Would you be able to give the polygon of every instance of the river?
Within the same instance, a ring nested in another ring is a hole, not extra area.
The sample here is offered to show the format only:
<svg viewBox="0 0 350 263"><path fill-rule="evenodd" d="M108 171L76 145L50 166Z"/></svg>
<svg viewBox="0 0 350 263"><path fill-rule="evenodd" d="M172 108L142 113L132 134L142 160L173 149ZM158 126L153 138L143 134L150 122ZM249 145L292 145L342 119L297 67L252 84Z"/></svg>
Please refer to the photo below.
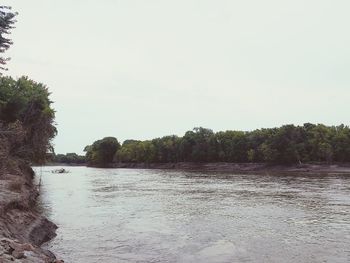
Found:
<svg viewBox="0 0 350 263"><path fill-rule="evenodd" d="M66 174L55 174L50 171L60 167L35 168L37 178L42 177L41 193L39 203L45 215L59 226L56 238L44 245L69 263L161 262L341 262L350 262L350 175L288 175L276 174L244 175L224 173L190 172L167 170L105 169L79 167L64 167L70 172Z"/></svg>

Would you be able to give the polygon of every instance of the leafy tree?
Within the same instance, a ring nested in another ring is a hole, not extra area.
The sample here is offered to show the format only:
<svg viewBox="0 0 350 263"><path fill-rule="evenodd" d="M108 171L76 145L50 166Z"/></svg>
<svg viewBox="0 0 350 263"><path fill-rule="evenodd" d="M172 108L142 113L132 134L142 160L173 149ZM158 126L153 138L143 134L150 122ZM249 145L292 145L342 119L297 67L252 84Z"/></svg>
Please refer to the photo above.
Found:
<svg viewBox="0 0 350 263"><path fill-rule="evenodd" d="M152 140L151 142L154 147L153 150L154 151L153 155L154 157L153 162L158 162L162 163L169 162L178 162L179 158L179 149L178 151L180 141L178 136L172 135L170 136L165 136L161 138L157 138Z"/></svg>
<svg viewBox="0 0 350 263"><path fill-rule="evenodd" d="M216 141L217 141L220 153L220 161L231 162L245 162L249 160L247 155L248 149L248 144L247 137L245 132L239 131L226 131L224 132L218 132L216 135Z"/></svg>
<svg viewBox="0 0 350 263"><path fill-rule="evenodd" d="M153 145L151 141L144 141L128 140L123 143L123 144L122 148L118 151L116 153L114 159L117 162L129 162L133 163L140 162L144 162L148 163L152 162L156 162L155 149L155 145Z"/></svg>
<svg viewBox="0 0 350 263"><path fill-rule="evenodd" d="M90 146L85 147L85 151L87 152L86 157L89 164L95 166L100 166L104 167L107 166L113 162L113 159L115 154L120 147L120 145L117 139L113 137L106 137L102 139L97 141L96 141Z"/></svg>
<svg viewBox="0 0 350 263"><path fill-rule="evenodd" d="M247 158L249 162L254 162L255 160L255 150L253 149L249 149L247 152Z"/></svg>
<svg viewBox="0 0 350 263"><path fill-rule="evenodd" d="M287 164L296 163L301 163L301 156L304 151L303 136L303 132L302 128L291 125L285 125L277 129L276 128L274 135L269 138L266 142L267 142L270 148L274 150L274 155L271 161L277 163Z"/></svg>
<svg viewBox="0 0 350 263"><path fill-rule="evenodd" d="M47 152L53 151L51 141L57 132L54 124L55 112L52 107L52 102L49 98L50 94L47 88L44 84L38 83L26 77L22 77L16 80L10 77L0 77L0 121L3 127L9 127L15 123L23 128L23 137L21 141L12 145L10 154L38 163L45 161Z"/></svg>
<svg viewBox="0 0 350 263"><path fill-rule="evenodd" d="M10 39L5 36L6 35L10 34L10 30L12 29L15 22L16 22L15 18L17 15L17 13L11 11L11 7L5 6L0 6L0 53L4 53L13 43ZM4 67L9 59L9 58L0 57L0 69L5 70L7 69Z"/></svg>
<svg viewBox="0 0 350 263"><path fill-rule="evenodd" d="M42 163L46 160L48 152L53 152L51 141L57 132L54 123L55 113L52 107L52 102L49 98L50 94L47 88L44 84L36 82L26 77L22 77L16 80L10 77L4 77L0 76L0 155L2 158L0 162L11 157L17 157L31 162ZM9 6L0 6L0 53L3 53L11 47L12 41L8 36L14 24L17 13L13 12ZM0 57L0 69L3 70L9 58Z"/></svg>
<svg viewBox="0 0 350 263"><path fill-rule="evenodd" d="M214 147L215 141L214 134L212 130L201 127L197 127L190 131L186 132L180 143L180 156L183 161L198 162L206 162L211 159L211 155L216 152L210 151Z"/></svg>
<svg viewBox="0 0 350 263"><path fill-rule="evenodd" d="M334 159L340 162L350 162L350 131L349 127L342 124L343 125L336 126L332 128L334 134L332 137L332 148L334 149L334 153L333 155Z"/></svg>
<svg viewBox="0 0 350 263"><path fill-rule="evenodd" d="M313 126L307 130L307 140L309 155L311 160L314 161L320 161L318 162L324 161L331 162L333 154L332 155L333 150L331 145L332 137L332 129L322 124L318 124Z"/></svg>
<svg viewBox="0 0 350 263"><path fill-rule="evenodd" d="M333 159L333 150L331 144L330 144L326 142L322 142L318 144L319 152L319 160L324 161L328 162L326 163L331 163Z"/></svg>

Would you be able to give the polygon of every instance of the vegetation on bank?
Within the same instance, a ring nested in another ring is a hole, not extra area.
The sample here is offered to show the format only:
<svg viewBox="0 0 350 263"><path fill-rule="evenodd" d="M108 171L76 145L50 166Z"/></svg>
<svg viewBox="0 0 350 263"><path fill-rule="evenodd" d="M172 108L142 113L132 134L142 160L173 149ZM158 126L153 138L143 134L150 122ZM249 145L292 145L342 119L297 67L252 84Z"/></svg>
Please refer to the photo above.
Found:
<svg viewBox="0 0 350 263"><path fill-rule="evenodd" d="M0 71L0 169L7 164L11 158L15 158L36 163L44 163L48 152L53 152L51 141L57 132L54 123L55 113L52 107L52 102L49 98L50 94L47 88L44 84L36 82L26 77L15 79L11 77L2 76ZM12 12L11 7L5 6L0 6L0 53L3 53L11 47L12 41L8 36L15 23L16 12ZM0 70L7 70L4 67L10 58L0 56Z"/></svg>
<svg viewBox="0 0 350 263"><path fill-rule="evenodd" d="M15 79L8 77L1 77L9 58L1 56L13 43L7 36L13 27L17 13L12 12L10 7L0 6L0 209L1 213L0 220L0 262L62 262L57 260L54 254L39 247L43 243L54 237L57 226L39 214L34 205L39 192L32 181L34 172L30 167L30 163L41 163L45 161L47 152L52 150L51 140L57 132L54 123L55 112L52 108L52 103L49 98L50 94L45 85L36 82L26 77Z"/></svg>
<svg viewBox="0 0 350 263"><path fill-rule="evenodd" d="M338 162L350 162L350 128L344 125L334 126L327 126L319 124L306 123L302 126L286 125L276 128L259 129L252 131L227 131L213 132L212 130L200 127L187 132L181 137L174 135L144 141L132 140L125 140L121 146L116 138L108 137L97 141L85 148L88 164L94 166L108 166L111 162L126 163L157 163L198 162L229 162L236 163L259 162L275 164L297 164L311 162L323 162L327 163Z"/></svg>
<svg viewBox="0 0 350 263"><path fill-rule="evenodd" d="M89 165L95 166L102 167L108 166L110 164L114 161L114 157L121 147L121 146L117 139L113 137L106 137L104 138L96 141L91 145L86 146L84 150L86 153L86 159Z"/></svg>
<svg viewBox="0 0 350 263"><path fill-rule="evenodd" d="M56 164L85 164L86 162L86 157L75 153L67 153L65 154L54 154L50 157L49 162Z"/></svg>
<svg viewBox="0 0 350 263"><path fill-rule="evenodd" d="M10 77L0 77L0 161L15 157L36 163L42 163L46 160L47 152L53 152L51 141L57 132L54 123L55 112L52 107L52 102L49 98L50 93L45 85L36 82L26 77L22 77L16 80Z"/></svg>

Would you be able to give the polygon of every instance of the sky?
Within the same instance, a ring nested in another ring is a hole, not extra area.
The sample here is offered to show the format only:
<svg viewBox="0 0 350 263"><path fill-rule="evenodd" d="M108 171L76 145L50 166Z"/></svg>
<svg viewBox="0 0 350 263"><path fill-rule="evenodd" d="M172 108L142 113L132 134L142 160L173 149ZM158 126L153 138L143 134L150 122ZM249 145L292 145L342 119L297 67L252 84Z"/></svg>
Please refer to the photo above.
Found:
<svg viewBox="0 0 350 263"><path fill-rule="evenodd" d="M126 139L148 139L174 134L182 136L187 130L200 126L217 130L251 130L264 127L276 127L284 124L323 123L328 125L349 124L350 114L350 15L350 0L247 0L243 1L229 0L62 0L3 0L1 5L10 5L19 13L12 37L14 44L6 55L11 57L8 74L14 77L25 75L49 87L56 112L58 134L54 141L56 153L76 152L81 154L85 146L100 138L113 135L121 142Z"/></svg>

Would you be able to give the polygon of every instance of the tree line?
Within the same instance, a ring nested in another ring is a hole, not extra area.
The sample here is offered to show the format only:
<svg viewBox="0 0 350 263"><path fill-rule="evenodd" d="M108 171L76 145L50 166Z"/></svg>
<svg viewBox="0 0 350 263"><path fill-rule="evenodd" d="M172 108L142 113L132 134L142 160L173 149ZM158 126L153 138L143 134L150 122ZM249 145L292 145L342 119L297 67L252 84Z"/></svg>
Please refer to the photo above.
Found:
<svg viewBox="0 0 350 263"><path fill-rule="evenodd" d="M86 157L75 153L58 154L54 154L54 153L50 156L49 161L54 164L56 163L59 164L85 164L86 162Z"/></svg>
<svg viewBox="0 0 350 263"><path fill-rule="evenodd" d="M107 166L114 162L129 163L165 163L188 162L229 162L236 163L259 162L275 164L297 164L313 162L323 162L327 163L338 162L350 162L350 130L348 126L342 124L338 126L328 126L321 124L306 123L300 126L286 125L276 128L259 129L252 131L226 131L214 132L210 129L199 127L187 132L181 137L173 135L143 141L135 140L127 140L120 144L115 137L107 137L97 141L90 145L85 147L87 161L90 166Z"/></svg>

